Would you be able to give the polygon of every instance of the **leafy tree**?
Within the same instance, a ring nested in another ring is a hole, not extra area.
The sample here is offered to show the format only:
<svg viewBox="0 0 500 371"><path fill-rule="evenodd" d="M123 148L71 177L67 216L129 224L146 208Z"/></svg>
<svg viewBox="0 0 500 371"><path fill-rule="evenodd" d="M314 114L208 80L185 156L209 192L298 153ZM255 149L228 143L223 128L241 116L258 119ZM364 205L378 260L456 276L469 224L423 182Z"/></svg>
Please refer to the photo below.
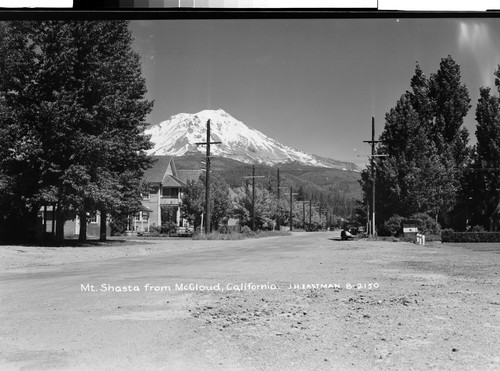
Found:
<svg viewBox="0 0 500 371"><path fill-rule="evenodd" d="M306 197L305 194L304 187L301 185L298 190L297 193L296 200L299 201L304 201Z"/></svg>
<svg viewBox="0 0 500 371"><path fill-rule="evenodd" d="M6 142L7 153L2 153L1 171L11 179L13 193L10 200L19 206L10 218L26 221L26 214L35 215L42 204L55 203L58 211L57 235L61 240L65 210L73 209L80 215L82 228L80 235L84 240L87 213L92 213L99 209L104 216L111 210L115 214L137 207L140 190L139 184L144 170L151 164L144 151L150 147L149 139L143 136L144 118L151 111L152 103L143 99L146 92L145 81L141 76L139 56L131 48L132 41L127 21L34 21L34 22L9 22L3 47L7 50L0 86L3 102L2 128L5 134L2 144ZM18 168L17 174L11 173L14 167Z"/></svg>
<svg viewBox="0 0 500 371"><path fill-rule="evenodd" d="M440 60L440 67L437 73L431 75L429 82L429 97L432 103L433 112L433 124L431 127L431 137L436 144L440 155L451 155L457 166L461 165L467 160L468 152L467 146L468 138L468 132L466 128L462 126L465 117L471 107L470 102L470 97L467 88L461 81L460 66L449 56Z"/></svg>
<svg viewBox="0 0 500 371"><path fill-rule="evenodd" d="M493 228L491 217L500 212L499 208L500 198L500 157L500 99L496 96L492 96L489 88L484 87L480 89L480 96L476 110L476 118L477 122L476 131L477 143L474 163L471 168L469 192L468 194L471 200L471 206L476 204L476 214L478 218L472 222ZM496 77L495 81L498 91L500 91L500 65L495 72Z"/></svg>
<svg viewBox="0 0 500 371"><path fill-rule="evenodd" d="M384 224L385 229L389 232L391 236L399 236L402 231L402 223L404 220L404 218L396 214L386 220Z"/></svg>
<svg viewBox="0 0 500 371"><path fill-rule="evenodd" d="M467 146L468 132L461 126L470 106L470 98L466 87L460 80L460 66L449 56L442 59L438 71L427 79L418 63L411 81L411 90L404 93L393 108L387 113L384 130L380 137L382 143L377 149L376 154L387 156L374 158L377 197L376 204L377 221L381 224L390 217L395 214L405 217L415 213L429 213L437 220L438 216L446 218L456 204L461 191L461 186L464 176L464 169L470 158L470 150ZM371 164L362 174L361 183L364 195L364 204L371 204L373 180L371 176Z"/></svg>
<svg viewBox="0 0 500 371"><path fill-rule="evenodd" d="M227 222L233 207L230 195L229 186L221 176L216 173L212 173L210 179L210 196L211 226L212 230L216 230L225 222ZM205 198L206 191L205 182L205 175L203 175L197 180L188 180L187 185L183 196L181 208L181 216L196 226L201 225L201 217L205 212L206 203Z"/></svg>
<svg viewBox="0 0 500 371"><path fill-rule="evenodd" d="M204 183L200 179L196 180L187 180L187 187L183 190L183 194L181 208L181 216L189 221L189 223L193 224L197 226L201 225L201 217L205 210L205 188Z"/></svg>
<svg viewBox="0 0 500 371"><path fill-rule="evenodd" d="M230 195L229 186L223 178L214 172L210 178L211 182L210 190L211 206L211 218L212 230L218 230L222 224L227 224L227 222L233 209L233 203ZM202 174L202 179L204 182L204 177Z"/></svg>
<svg viewBox="0 0 500 371"><path fill-rule="evenodd" d="M277 215L277 202L275 197L265 188L255 187L255 202L254 206L255 218L255 225L256 229L260 229L271 228ZM238 194L238 199L236 207L234 210L234 214L239 220L242 226L252 226L252 192L251 187L247 186Z"/></svg>
<svg viewBox="0 0 500 371"><path fill-rule="evenodd" d="M419 231L424 234L428 234L437 235L440 233L440 227L438 223L432 217L425 213L417 213L410 216L409 219L416 221L417 226Z"/></svg>

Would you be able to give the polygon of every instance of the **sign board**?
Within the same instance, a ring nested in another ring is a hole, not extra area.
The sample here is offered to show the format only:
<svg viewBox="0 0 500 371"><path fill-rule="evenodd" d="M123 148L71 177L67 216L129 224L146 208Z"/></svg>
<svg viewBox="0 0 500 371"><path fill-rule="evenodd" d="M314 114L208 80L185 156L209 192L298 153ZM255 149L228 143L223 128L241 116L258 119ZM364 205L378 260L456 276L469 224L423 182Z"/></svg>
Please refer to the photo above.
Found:
<svg viewBox="0 0 500 371"><path fill-rule="evenodd" d="M407 221L406 223L402 223L403 231L403 235L406 236L415 234L419 232L418 229L417 223L413 221Z"/></svg>

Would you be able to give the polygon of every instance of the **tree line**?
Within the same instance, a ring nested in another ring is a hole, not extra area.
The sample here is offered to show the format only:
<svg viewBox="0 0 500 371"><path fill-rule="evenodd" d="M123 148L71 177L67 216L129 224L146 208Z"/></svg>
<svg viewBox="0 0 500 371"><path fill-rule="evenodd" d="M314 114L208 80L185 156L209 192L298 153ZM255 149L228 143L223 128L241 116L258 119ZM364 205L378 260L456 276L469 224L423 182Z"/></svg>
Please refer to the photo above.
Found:
<svg viewBox="0 0 500 371"><path fill-rule="evenodd" d="M354 215L357 203L361 196L361 190L358 183L359 173L350 172L341 170L308 167L297 163L294 167L288 166L280 173L281 181L280 186L286 185L293 187L294 191L298 193L295 200L310 200L317 205L322 205L322 209L331 211L340 217L349 218ZM227 169L220 169L216 172L221 175L227 182L231 188L236 189L245 185L243 181L244 177L248 175L249 169L249 165L245 166L234 166ZM266 189L272 194L277 194L278 181L277 178L277 167L273 167L262 165L256 165L256 172L260 175L264 175L266 178L257 184Z"/></svg>
<svg viewBox="0 0 500 371"><path fill-rule="evenodd" d="M252 194L251 180L244 182L242 186L232 188L222 174L215 172L210 176L211 182L210 191L211 231L226 231L229 218L237 219L241 227L253 228L257 230L270 230L278 228L277 224L288 226L292 218L292 228L317 229L332 227L339 227L342 223L342 218L324 203L314 202L310 199L306 199L302 188L297 188L290 209L290 197L285 189L278 198L277 189L266 187L266 178L255 183L255 195ZM198 180L188 180L183 195L181 207L181 216L187 220L197 228L202 224L202 216L205 212L205 176L201 175Z"/></svg>
<svg viewBox="0 0 500 371"><path fill-rule="evenodd" d="M85 240L87 218L99 211L101 217L101 238L105 238L106 215L121 216L137 208L140 201L141 181L144 170L151 166L151 161L144 151L150 148L149 139L142 134L145 127L145 117L151 111L153 103L144 99L147 84L141 74L140 56L131 49L132 40L127 21L13 21L0 23L0 228L4 239L34 238L40 227L39 214L41 208L48 205L53 208L56 221L56 239L63 240L63 224L70 212L80 217L80 239Z"/></svg>
<svg viewBox="0 0 500 371"><path fill-rule="evenodd" d="M366 206L372 207L371 202L373 182L372 169L375 173L376 201L376 218L378 231L383 233L395 219L426 215L442 227L465 230L474 226L490 230L496 228L499 214L500 172L500 66L494 71L496 92L492 93L490 88L482 86L476 108L476 131L477 145L469 145L469 132L464 126L464 119L472 106L468 89L461 80L460 65L449 55L441 60L438 71L427 77L417 62L414 74L410 81L410 89L404 93L385 117L385 124L373 162L364 170L360 181L363 191L363 199L358 210L358 220L366 222Z"/></svg>

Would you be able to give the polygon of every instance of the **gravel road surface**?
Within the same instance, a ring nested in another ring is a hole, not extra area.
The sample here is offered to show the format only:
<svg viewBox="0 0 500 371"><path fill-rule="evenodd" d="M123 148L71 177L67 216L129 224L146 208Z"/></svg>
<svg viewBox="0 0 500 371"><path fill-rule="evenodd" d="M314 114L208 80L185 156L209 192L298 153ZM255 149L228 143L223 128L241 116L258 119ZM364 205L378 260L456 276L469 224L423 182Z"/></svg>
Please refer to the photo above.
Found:
<svg viewBox="0 0 500 371"><path fill-rule="evenodd" d="M500 246L493 244L450 244L432 243L422 246L410 243L359 240L339 241L335 232L311 232L282 237L236 241L195 241L184 239L145 241L112 241L104 245L84 247L60 247L0 246L0 370L383 370L500 370Z"/></svg>

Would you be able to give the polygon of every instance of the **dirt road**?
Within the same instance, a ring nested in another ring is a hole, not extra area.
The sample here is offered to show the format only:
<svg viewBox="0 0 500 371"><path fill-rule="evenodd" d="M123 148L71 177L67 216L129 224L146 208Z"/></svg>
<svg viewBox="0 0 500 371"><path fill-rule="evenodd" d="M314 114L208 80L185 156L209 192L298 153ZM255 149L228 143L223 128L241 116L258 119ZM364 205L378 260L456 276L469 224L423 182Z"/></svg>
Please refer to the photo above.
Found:
<svg viewBox="0 0 500 371"><path fill-rule="evenodd" d="M0 370L70 369L145 370L235 370L357 370L500 369L500 247L492 244L461 245L431 244L420 246L408 243L333 240L333 232L296 233L292 236L240 241L202 241L178 240L119 243L87 248L55 248L0 246Z"/></svg>

